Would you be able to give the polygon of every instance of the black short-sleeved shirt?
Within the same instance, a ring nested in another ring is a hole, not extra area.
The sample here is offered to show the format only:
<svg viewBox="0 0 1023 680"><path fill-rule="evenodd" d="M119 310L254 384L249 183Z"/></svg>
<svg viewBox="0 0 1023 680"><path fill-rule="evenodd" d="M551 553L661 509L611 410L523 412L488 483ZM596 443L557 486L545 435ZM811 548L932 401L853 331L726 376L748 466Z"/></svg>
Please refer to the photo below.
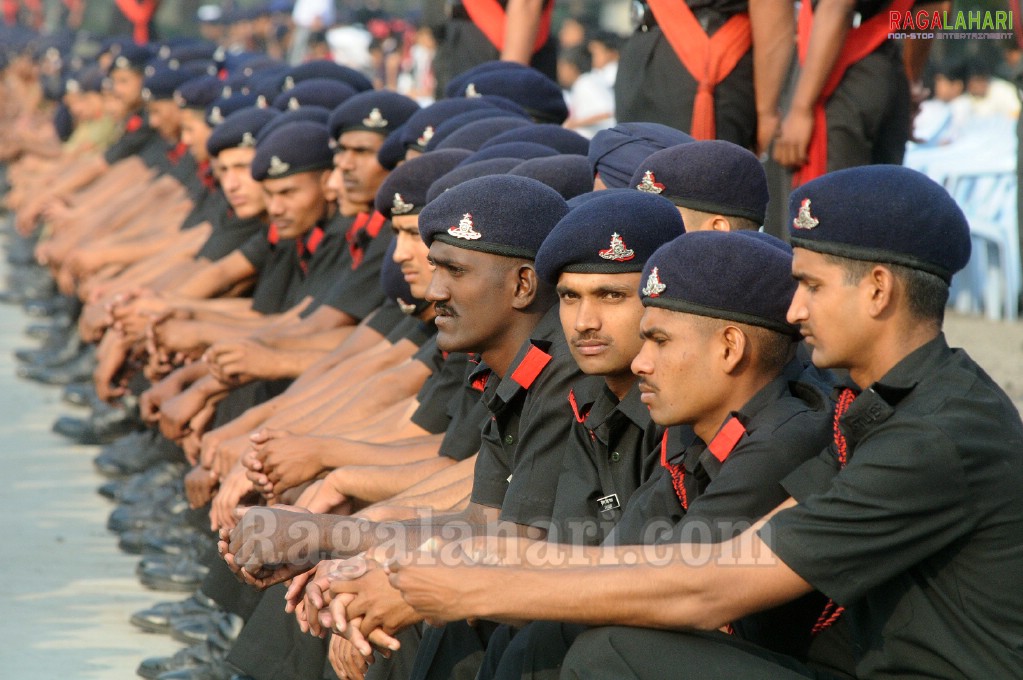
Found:
<svg viewBox="0 0 1023 680"><path fill-rule="evenodd" d="M298 239L279 239L273 226L267 231L266 262L260 270L253 296L253 309L265 314L282 312L295 306L304 299L328 288L330 284L343 249L343 240L329 221L323 226L318 226ZM248 256L249 246L254 244L247 244L243 251Z"/></svg>
<svg viewBox="0 0 1023 680"><path fill-rule="evenodd" d="M469 355L462 353L444 353L436 345L436 337L433 336L423 343L413 358L427 367L432 373L416 395L419 405L411 417L413 423L432 433L442 433L448 430L452 418L451 411L463 397L462 393L467 387L465 379ZM475 401L479 401L479 391L475 391Z"/></svg>
<svg viewBox="0 0 1023 680"><path fill-rule="evenodd" d="M270 256L274 249L268 238L268 224L264 224L262 228L249 237L239 248L240 251L257 271L261 272L269 261Z"/></svg>
<svg viewBox="0 0 1023 680"><path fill-rule="evenodd" d="M249 247L250 240L254 239L253 243L266 243L265 235L267 224L264 215L242 219L228 212L226 199L222 209L215 221L211 222L213 228L211 234L203 245L196 257L216 261L237 250ZM210 195L223 197L222 193L218 191ZM266 254L266 247L260 247L259 252Z"/></svg>
<svg viewBox="0 0 1023 680"><path fill-rule="evenodd" d="M468 355L453 353L448 359L456 357L452 370L461 364L462 370L462 381L452 385L446 380L431 393L430 402L437 401L446 406L445 417L448 424L438 454L456 460L465 460L480 451L483 429L491 419L490 412L482 401L482 394L491 373L485 366L481 369Z"/></svg>
<svg viewBox="0 0 1023 680"><path fill-rule="evenodd" d="M830 439L830 402L815 381L800 381L807 374L799 362L794 361L723 423L719 436L724 438L732 420L738 421L740 435L730 447L717 445L718 437L708 445L697 437L689 426L670 427L659 446L662 465L634 496L609 540L621 545L657 542L711 543L726 540L740 533L787 498L781 480L806 461L812 459ZM684 508L666 466L683 465L688 510ZM671 529L655 537L649 532L668 527L671 522Z"/></svg>
<svg viewBox="0 0 1023 680"><path fill-rule="evenodd" d="M557 483L563 457L585 455L585 450L572 435L574 416L567 397L572 386L582 375L569 351L561 327L556 304L541 320L530 339L521 348L505 376L498 380L492 375L483 392L483 402L492 415L483 431L480 452L475 468L472 501L482 505L501 508L501 519L525 525L548 527L552 514Z"/></svg>
<svg viewBox="0 0 1023 680"><path fill-rule="evenodd" d="M393 232L388 221L379 213L369 214L364 213L352 218L345 218L341 223L346 249L345 257L340 261L332 286L318 295L314 304L324 304L348 314L357 319L362 319L382 304L386 298L380 283L380 273L384 256L393 237Z"/></svg>
<svg viewBox="0 0 1023 680"><path fill-rule="evenodd" d="M586 455L564 457L559 475L552 520L558 532L552 539L563 543L599 544L621 516L633 493L660 465L658 446L663 430L651 421L648 409L641 402L638 386L634 385L620 402L602 377L587 376L573 386L569 396L574 418L573 435Z"/></svg>
<svg viewBox="0 0 1023 680"><path fill-rule="evenodd" d="M843 615L855 638L858 677L938 677L1009 678L1023 675L1023 589L1018 581L1023 568L1023 426L1008 396L961 350L950 350L941 334L906 357L855 400L840 422L848 444L848 465L840 472L834 447L792 473L783 484L800 504L777 514L760 532L761 539L796 573L847 609Z"/></svg>
<svg viewBox="0 0 1023 680"><path fill-rule="evenodd" d="M398 328L407 329L411 328L410 322L415 320L405 315L393 300L388 300L363 321L371 329L384 336L388 336Z"/></svg>
<svg viewBox="0 0 1023 680"><path fill-rule="evenodd" d="M104 152L104 158L109 165L133 156L138 156L145 164L164 173L168 168L169 164L167 157L167 152L170 146L154 129L149 126L143 114L136 114L128 118L125 131L120 138Z"/></svg>

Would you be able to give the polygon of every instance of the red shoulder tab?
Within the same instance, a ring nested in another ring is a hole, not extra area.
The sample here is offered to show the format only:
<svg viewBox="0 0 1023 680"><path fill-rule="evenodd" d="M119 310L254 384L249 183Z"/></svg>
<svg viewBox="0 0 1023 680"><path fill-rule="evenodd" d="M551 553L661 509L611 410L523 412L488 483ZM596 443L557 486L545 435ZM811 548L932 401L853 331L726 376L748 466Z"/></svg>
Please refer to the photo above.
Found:
<svg viewBox="0 0 1023 680"><path fill-rule="evenodd" d="M484 391L488 383L491 374L488 370L487 372L480 375L475 378L471 383L471 387L475 390L480 392Z"/></svg>
<svg viewBox="0 0 1023 680"><path fill-rule="evenodd" d="M547 364L551 361L552 357L535 346L531 346L526 355L516 368L511 375L512 380L524 388L529 389L537 377L542 371Z"/></svg>
<svg viewBox="0 0 1023 680"><path fill-rule="evenodd" d="M575 418L578 423L584 423L588 414L581 414L574 394L574 390L570 389L568 400L572 409Z"/></svg>
<svg viewBox="0 0 1023 680"><path fill-rule="evenodd" d="M307 251L310 255L315 253L324 236L324 232L322 228L316 225L312 231L305 245Z"/></svg>
<svg viewBox="0 0 1023 680"><path fill-rule="evenodd" d="M272 245L277 245L279 242L279 234L277 226L275 224L271 223L269 227L267 236L268 242Z"/></svg>
<svg viewBox="0 0 1023 680"><path fill-rule="evenodd" d="M143 122L142 117L136 114L130 117L126 124L126 128L125 129L129 132L135 132L142 128Z"/></svg>
<svg viewBox="0 0 1023 680"><path fill-rule="evenodd" d="M732 416L725 424L714 438L708 445L708 450L722 463L726 460L746 431L743 425L736 417Z"/></svg>
<svg viewBox="0 0 1023 680"><path fill-rule="evenodd" d="M382 213L375 211L366 227L366 232L374 239L379 233L382 227L386 221L386 217Z"/></svg>

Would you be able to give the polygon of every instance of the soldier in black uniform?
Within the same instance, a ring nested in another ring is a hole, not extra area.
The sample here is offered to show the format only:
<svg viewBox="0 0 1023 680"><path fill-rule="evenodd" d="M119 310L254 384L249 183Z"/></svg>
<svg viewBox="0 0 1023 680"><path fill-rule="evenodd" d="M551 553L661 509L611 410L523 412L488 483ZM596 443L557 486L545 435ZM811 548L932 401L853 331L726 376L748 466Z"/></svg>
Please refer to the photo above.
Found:
<svg viewBox="0 0 1023 680"><path fill-rule="evenodd" d="M567 604L575 621L599 623L609 615L565 595L560 583L576 592L596 587L615 602L614 619L630 625L711 630L735 618L790 600L816 587L832 600L819 625L846 619L855 677L1013 677L1023 665L1023 593L1013 585L1023 560L1018 537L1023 526L1023 422L1004 392L962 351L949 349L940 330L950 277L967 263L970 251L969 227L961 211L939 185L911 170L893 166L867 166L828 174L796 190L791 200L794 275L800 283L788 313L812 346L816 364L848 368L854 388L838 393L832 445L782 482L791 497L748 531L701 556L685 545L662 565L558 572L547 584L541 609ZM567 659L563 677L713 677L718 676L823 677L790 658L755 650L717 633L676 633L610 627L581 636ZM503 583L519 583L500 573Z"/></svg>

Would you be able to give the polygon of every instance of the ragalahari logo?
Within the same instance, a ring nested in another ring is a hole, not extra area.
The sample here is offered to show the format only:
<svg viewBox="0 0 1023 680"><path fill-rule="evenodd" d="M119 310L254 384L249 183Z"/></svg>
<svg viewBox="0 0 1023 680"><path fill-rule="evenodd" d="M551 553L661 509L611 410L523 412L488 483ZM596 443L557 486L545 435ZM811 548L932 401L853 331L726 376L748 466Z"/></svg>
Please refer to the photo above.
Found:
<svg viewBox="0 0 1023 680"><path fill-rule="evenodd" d="M1013 39L1013 10L1000 10L996 11L974 10L943 11L919 9L915 11L889 11L889 39Z"/></svg>

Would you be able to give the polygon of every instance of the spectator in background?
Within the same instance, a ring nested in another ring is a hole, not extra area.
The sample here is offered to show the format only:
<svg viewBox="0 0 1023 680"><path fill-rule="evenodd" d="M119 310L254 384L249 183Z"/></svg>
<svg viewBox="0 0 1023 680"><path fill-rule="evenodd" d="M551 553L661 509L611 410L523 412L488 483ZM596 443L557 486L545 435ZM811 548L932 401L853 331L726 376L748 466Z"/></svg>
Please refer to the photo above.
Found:
<svg viewBox="0 0 1023 680"><path fill-rule="evenodd" d="M945 145L951 143L957 139L964 124L970 116L970 103L965 94L966 68L961 60L949 58L938 63L934 69L933 97L921 103L919 112L914 120L913 137L918 143L926 145Z"/></svg>
<svg viewBox="0 0 1023 680"><path fill-rule="evenodd" d="M994 76L994 71L990 63L982 59L976 58L969 61L967 65L966 91L971 105L970 117L1002 116L1014 120L1020 115L1020 101L1015 87L1010 83Z"/></svg>
<svg viewBox="0 0 1023 680"><path fill-rule="evenodd" d="M566 49L559 61L559 82L566 88L565 78L571 78L568 96L569 117L564 126L590 138L600 130L611 128L616 124L614 96L614 86L618 69L618 48L620 41L617 35L601 30L587 41L585 50L580 47Z"/></svg>
<svg viewBox="0 0 1023 680"><path fill-rule="evenodd" d="M335 8L332 0L297 0L292 13L293 29L291 50L289 56L289 62L294 65L300 63L306 59L311 37L314 32L321 32L330 27L336 21Z"/></svg>

